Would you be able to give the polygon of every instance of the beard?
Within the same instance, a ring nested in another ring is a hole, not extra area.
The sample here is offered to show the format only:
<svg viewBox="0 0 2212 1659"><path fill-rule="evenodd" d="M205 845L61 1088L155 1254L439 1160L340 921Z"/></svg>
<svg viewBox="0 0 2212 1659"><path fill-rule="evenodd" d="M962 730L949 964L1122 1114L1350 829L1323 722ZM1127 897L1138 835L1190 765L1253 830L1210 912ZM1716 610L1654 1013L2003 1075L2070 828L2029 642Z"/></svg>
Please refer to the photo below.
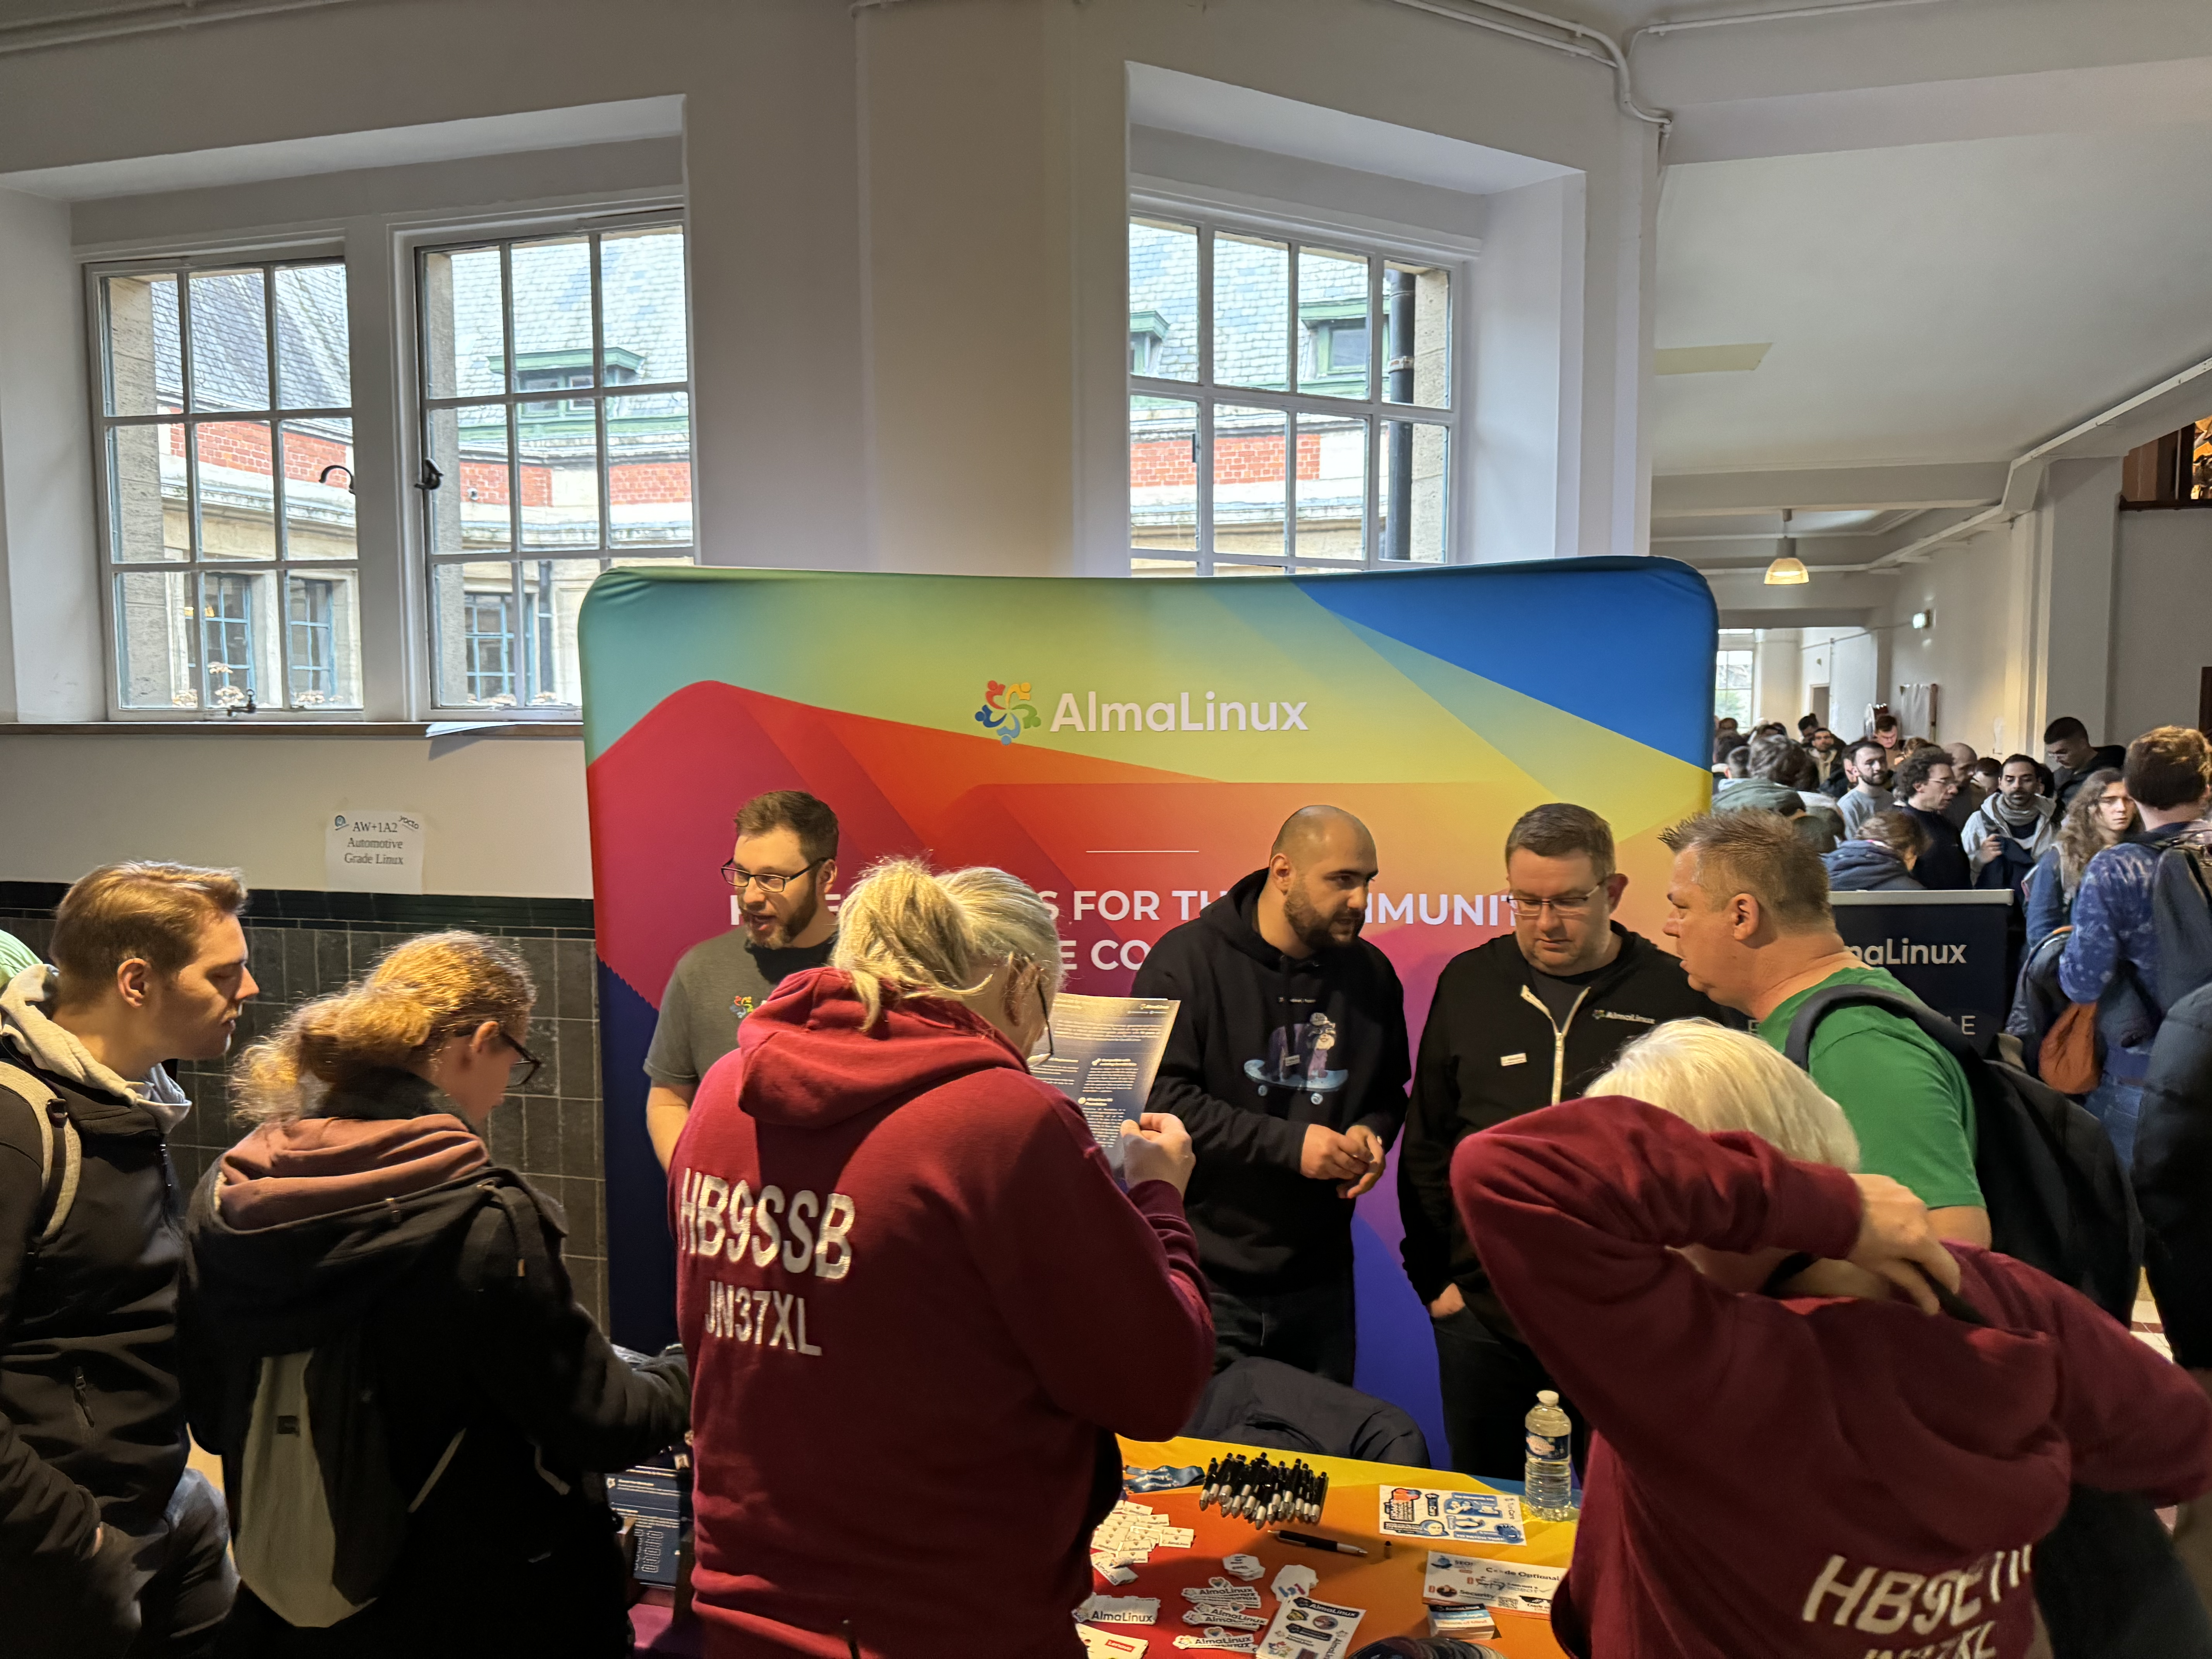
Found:
<svg viewBox="0 0 2212 1659"><path fill-rule="evenodd" d="M1330 918L1318 909L1302 890L1293 887L1285 896L1285 916L1295 934L1310 951L1318 951L1347 945L1358 939L1364 919L1362 911L1346 907Z"/></svg>
<svg viewBox="0 0 2212 1659"><path fill-rule="evenodd" d="M764 949L782 949L789 947L793 938L803 933L814 922L822 907L822 896L811 887L805 898L795 902L788 915L773 922L766 933L758 942ZM763 912L764 919L773 914Z"/></svg>

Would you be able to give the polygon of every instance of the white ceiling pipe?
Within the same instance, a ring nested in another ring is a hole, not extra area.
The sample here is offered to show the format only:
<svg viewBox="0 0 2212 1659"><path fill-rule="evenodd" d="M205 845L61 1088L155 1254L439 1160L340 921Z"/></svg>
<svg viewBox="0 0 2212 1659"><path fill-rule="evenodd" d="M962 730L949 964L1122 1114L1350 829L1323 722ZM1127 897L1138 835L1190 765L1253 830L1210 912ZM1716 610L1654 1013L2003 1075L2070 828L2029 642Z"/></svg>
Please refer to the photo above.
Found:
<svg viewBox="0 0 2212 1659"><path fill-rule="evenodd" d="M39 20L19 20L0 26L0 29L21 32L20 38L0 37L0 56L16 55L58 47L307 9L354 3L357 0L166 0L166 3L122 7L88 15L101 21L79 25L82 14Z"/></svg>
<svg viewBox="0 0 2212 1659"><path fill-rule="evenodd" d="M1838 15L1861 11L1947 3L1947 0L1830 0L1830 3L1803 7L1718 15L1679 20L1657 21L1639 27L1625 38L1625 45L1632 49L1635 40L1644 36L1745 24Z"/></svg>

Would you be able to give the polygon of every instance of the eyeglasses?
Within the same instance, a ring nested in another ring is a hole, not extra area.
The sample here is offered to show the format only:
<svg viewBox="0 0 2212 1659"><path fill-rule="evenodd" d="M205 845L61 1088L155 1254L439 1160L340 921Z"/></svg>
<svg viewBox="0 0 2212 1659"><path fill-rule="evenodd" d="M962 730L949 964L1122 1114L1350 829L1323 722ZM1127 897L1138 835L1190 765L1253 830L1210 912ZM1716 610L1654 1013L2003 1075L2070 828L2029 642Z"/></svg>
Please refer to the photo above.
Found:
<svg viewBox="0 0 2212 1659"><path fill-rule="evenodd" d="M756 883L766 892L773 894L783 891L790 882L802 878L828 860L826 856L811 862L797 872L788 873L749 872L737 865L733 859L720 867L722 877L733 890L741 892Z"/></svg>
<svg viewBox="0 0 2212 1659"><path fill-rule="evenodd" d="M1577 894L1568 894L1548 898L1538 898L1510 893L1509 898L1517 911L1536 917L1547 911L1564 915L1584 910L1604 889L1594 888Z"/></svg>
<svg viewBox="0 0 2212 1659"><path fill-rule="evenodd" d="M510 1079L509 1088L517 1091L525 1091L543 1068L544 1060L533 1054L522 1044L502 1029L500 1034L503 1041L513 1048L526 1067L519 1079Z"/></svg>

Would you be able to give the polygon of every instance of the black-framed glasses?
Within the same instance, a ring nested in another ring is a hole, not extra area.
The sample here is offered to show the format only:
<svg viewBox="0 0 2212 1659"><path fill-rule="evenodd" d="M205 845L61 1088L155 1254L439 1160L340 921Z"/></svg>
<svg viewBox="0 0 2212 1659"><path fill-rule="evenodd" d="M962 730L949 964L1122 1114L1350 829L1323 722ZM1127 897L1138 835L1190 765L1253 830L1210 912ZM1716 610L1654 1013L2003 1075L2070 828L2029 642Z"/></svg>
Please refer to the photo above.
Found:
<svg viewBox="0 0 2212 1659"><path fill-rule="evenodd" d="M500 1034L503 1041L513 1048L526 1067L519 1079L510 1079L510 1087L517 1091L526 1090L543 1067L544 1060L530 1052L523 1044L502 1029Z"/></svg>
<svg viewBox="0 0 2212 1659"><path fill-rule="evenodd" d="M782 892L788 884L806 875L829 860L826 856L810 862L795 872L757 872L744 870L732 860L726 862L720 868L721 876L734 891L741 892L756 883L767 893Z"/></svg>

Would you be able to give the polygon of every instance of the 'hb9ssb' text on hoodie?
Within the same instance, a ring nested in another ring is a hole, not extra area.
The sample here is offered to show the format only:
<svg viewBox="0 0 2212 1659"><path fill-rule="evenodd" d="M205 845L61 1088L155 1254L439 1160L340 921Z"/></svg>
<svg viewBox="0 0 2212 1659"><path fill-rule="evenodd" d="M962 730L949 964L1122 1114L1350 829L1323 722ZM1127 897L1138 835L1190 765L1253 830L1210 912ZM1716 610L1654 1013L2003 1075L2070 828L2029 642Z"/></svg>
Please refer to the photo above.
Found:
<svg viewBox="0 0 2212 1659"><path fill-rule="evenodd" d="M1526 1115L1462 1141L1453 1162L1452 1189L1494 1286L1549 1372L1588 1414L1595 1437L1572 1567L1553 1620L1570 1651L1703 1659L2019 1658L2033 1639L2033 1548L2065 1511L2072 1482L2172 1504L2212 1489L2212 1405L2196 1382L2076 1292L2007 1256L1955 1243L1963 1296L1990 1323L1923 1314L1907 1302L1739 1294L1721 1287L1675 1252L1692 1243L1738 1253L1772 1247L1840 1260L1855 1246L1863 1208L1855 1182L1841 1170L1793 1162L1755 1134L1705 1134L1655 1107L1619 1097L1582 1100Z"/></svg>
<svg viewBox="0 0 2212 1659"><path fill-rule="evenodd" d="M793 976L741 1024L738 1047L704 1078L670 1170L680 1328L692 1362L696 1524L694 1593L714 1655L846 1655L845 1626L867 1659L1080 1659L1070 1612L1091 1589L1088 1535L1121 1488L1116 1431L1145 1440L1172 1437L1192 1413L1211 1371L1214 1338L1193 1240L1171 1185L1145 1181L1123 1195L1073 1103L1029 1073L1012 1044L961 1004L890 996L872 1027L843 971L824 968Z"/></svg>
<svg viewBox="0 0 2212 1659"><path fill-rule="evenodd" d="M1267 876L1264 869L1247 876L1194 920L1166 933L1134 976L1134 994L1181 1002L1148 1106L1184 1121L1199 1157L1187 1205L1207 1276L1231 1291L1258 1293L1294 1288L1350 1267L1352 1203L1337 1196L1337 1182L1305 1178L1299 1170L1306 1127L1317 1123L1340 1132L1364 1123L1389 1147L1404 1120L1410 1066L1402 988L1386 956L1365 939L1299 959L1283 956L1255 928L1256 901Z"/></svg>

